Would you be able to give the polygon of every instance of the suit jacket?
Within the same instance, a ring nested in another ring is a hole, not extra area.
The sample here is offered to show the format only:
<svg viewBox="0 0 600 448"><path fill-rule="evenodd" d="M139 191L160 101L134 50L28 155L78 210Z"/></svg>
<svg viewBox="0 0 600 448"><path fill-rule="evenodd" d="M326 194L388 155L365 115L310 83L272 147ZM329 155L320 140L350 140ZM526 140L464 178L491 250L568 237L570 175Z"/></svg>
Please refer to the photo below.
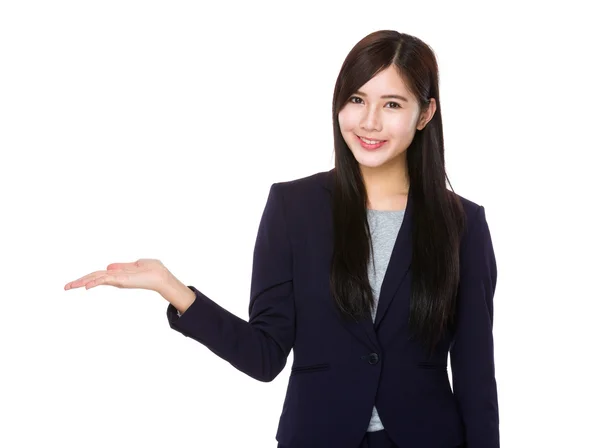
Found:
<svg viewBox="0 0 600 448"><path fill-rule="evenodd" d="M170 327L199 342L241 371L260 381L270 382L284 369L290 350L294 350L293 362L276 438L281 448L350 448L359 446L369 423L374 405L390 438L401 448L494 448L499 447L499 421L493 347L493 299L496 283L496 261L483 206L460 197L466 211L468 228L461 241L456 330L444 338L431 358L408 336L409 296L411 285L411 235L413 202L410 188L405 213L382 285L375 320L370 317L354 322L343 320L336 311L329 289L330 262L333 251L331 203L334 169L306 177L272 184L260 222L254 251L248 321L241 319L220 306L193 286L188 286L196 295L195 301L179 318L173 305L168 305L167 314ZM451 389L447 369L448 352L450 356L453 382Z"/></svg>

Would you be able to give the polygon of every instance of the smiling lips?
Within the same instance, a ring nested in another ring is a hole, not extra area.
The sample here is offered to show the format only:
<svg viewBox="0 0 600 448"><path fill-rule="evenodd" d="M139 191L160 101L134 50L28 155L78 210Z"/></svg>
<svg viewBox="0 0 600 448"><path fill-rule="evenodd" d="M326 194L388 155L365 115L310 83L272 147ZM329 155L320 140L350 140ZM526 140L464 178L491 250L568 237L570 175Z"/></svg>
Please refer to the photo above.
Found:
<svg viewBox="0 0 600 448"><path fill-rule="evenodd" d="M371 140L358 136L356 136L359 141L360 142L362 147L368 150L374 150L379 148L384 145L387 141L388 140Z"/></svg>

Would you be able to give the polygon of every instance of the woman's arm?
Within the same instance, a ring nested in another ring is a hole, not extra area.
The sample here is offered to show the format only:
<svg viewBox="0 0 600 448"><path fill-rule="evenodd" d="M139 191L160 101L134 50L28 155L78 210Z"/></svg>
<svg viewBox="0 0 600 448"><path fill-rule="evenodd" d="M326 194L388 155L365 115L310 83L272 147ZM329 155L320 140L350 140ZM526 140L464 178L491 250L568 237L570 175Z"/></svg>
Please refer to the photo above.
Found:
<svg viewBox="0 0 600 448"><path fill-rule="evenodd" d="M465 426L467 446L471 448L499 448L499 420L497 390L495 375L493 329L493 300L497 277L496 261L490 233L483 206L479 206L475 214L468 222L468 228L461 254L461 274L458 294L456 332L454 340L450 350L453 388Z"/></svg>
<svg viewBox="0 0 600 448"><path fill-rule="evenodd" d="M284 214L284 202L281 190L282 184L272 184L260 223L254 249L249 310L249 321L240 318L222 307L192 286L186 286L194 296L177 287L170 289L175 296L165 298L171 302L166 311L170 327L199 342L243 372L260 381L272 381L283 369L295 341L295 308L293 290L291 246ZM177 303L183 313L177 317Z"/></svg>

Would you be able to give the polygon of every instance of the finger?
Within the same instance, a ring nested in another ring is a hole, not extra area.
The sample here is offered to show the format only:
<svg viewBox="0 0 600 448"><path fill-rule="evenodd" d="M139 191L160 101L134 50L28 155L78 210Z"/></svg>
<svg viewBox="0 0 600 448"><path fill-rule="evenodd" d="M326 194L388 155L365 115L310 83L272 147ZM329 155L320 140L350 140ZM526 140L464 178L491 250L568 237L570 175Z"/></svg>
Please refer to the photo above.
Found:
<svg viewBox="0 0 600 448"><path fill-rule="evenodd" d="M86 275L80 278L65 285L65 290L66 290L83 286L86 283L91 279L93 279L101 275L105 275L107 271L96 271L94 272Z"/></svg>
<svg viewBox="0 0 600 448"><path fill-rule="evenodd" d="M119 275L106 275L93 279L85 284L86 290L90 289L96 286L102 285L106 285L113 286L120 288L124 288L126 283L127 276Z"/></svg>
<svg viewBox="0 0 600 448"><path fill-rule="evenodd" d="M109 276L103 276L90 280L89 282L85 283L85 289L88 290L96 286L101 285L110 285L110 283Z"/></svg>
<svg viewBox="0 0 600 448"><path fill-rule="evenodd" d="M90 289L102 285L111 286L115 286L118 288L123 288L123 279L112 275L103 275L103 276L91 280L85 284L85 289Z"/></svg>

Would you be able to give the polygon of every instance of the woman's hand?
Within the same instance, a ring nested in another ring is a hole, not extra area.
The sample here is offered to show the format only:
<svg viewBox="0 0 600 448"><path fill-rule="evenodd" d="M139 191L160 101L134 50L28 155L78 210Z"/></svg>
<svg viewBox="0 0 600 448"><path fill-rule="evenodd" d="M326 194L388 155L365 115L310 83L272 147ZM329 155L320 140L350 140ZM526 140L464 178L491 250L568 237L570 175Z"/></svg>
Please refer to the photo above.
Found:
<svg viewBox="0 0 600 448"><path fill-rule="evenodd" d="M167 268L159 260L153 259L140 259L135 262L129 263L113 263L108 265L106 270L93 272L84 276L65 285L64 289L67 290L85 286L86 290L99 285L108 285L120 288L143 289L155 291L162 295L164 291L177 281Z"/></svg>

